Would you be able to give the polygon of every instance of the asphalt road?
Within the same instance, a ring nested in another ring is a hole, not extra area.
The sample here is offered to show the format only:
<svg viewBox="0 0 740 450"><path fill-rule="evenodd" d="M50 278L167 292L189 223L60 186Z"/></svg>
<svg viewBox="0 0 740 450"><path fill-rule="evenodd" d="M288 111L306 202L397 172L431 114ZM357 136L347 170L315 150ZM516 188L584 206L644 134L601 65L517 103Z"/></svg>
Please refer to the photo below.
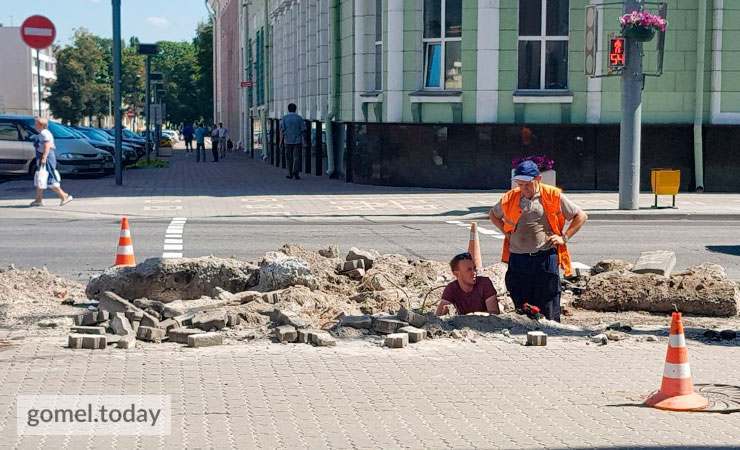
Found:
<svg viewBox="0 0 740 450"><path fill-rule="evenodd" d="M465 228L445 223L391 223L375 224L364 221L353 223L298 223L287 220L257 222L237 220L188 220L184 230L184 257L211 255L256 259L268 251L275 250L285 243L297 243L313 249L337 243L343 251L352 246L375 249L383 253L398 253L411 257L444 260L467 247L468 232ZM718 263L725 267L731 279L740 280L740 222L682 221L609 222L592 220L570 244L574 260L590 265L601 259L614 258L634 260L642 250L674 250L677 255L677 270L703 262ZM52 271L68 277L84 280L113 264L120 224L111 219L56 219L0 219L0 265L14 264L19 267L45 266ZM137 261L161 256L168 220L139 220L132 222L132 234ZM499 255L502 241L490 235L480 235L485 264L495 263Z"/></svg>

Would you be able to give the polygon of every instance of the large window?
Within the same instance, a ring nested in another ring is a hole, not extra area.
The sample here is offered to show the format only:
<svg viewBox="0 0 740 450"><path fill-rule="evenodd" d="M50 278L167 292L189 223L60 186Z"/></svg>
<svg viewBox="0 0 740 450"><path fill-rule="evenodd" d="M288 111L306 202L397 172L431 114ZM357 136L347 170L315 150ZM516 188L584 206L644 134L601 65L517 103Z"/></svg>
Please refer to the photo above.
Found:
<svg viewBox="0 0 740 450"><path fill-rule="evenodd" d="M382 63L383 57L383 45L382 41L383 31L383 0L375 0L375 21L374 56L374 69L373 90L378 91L382 91L383 67Z"/></svg>
<svg viewBox="0 0 740 450"><path fill-rule="evenodd" d="M428 89L462 90L462 51L461 47L462 31L462 0L424 0L424 30L423 34L424 50L424 87Z"/></svg>
<svg viewBox="0 0 740 450"><path fill-rule="evenodd" d="M518 89L525 90L564 90L568 88L567 78L568 68L569 0L519 0L518 75Z"/></svg>

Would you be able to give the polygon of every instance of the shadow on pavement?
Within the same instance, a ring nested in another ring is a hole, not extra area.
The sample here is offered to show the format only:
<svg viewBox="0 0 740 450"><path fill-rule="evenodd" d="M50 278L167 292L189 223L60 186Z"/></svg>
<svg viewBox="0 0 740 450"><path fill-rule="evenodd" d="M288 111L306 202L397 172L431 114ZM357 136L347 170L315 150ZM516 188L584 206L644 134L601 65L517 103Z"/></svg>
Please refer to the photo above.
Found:
<svg viewBox="0 0 740 450"><path fill-rule="evenodd" d="M228 153L226 158L214 163L210 161L197 163L194 154L176 151L172 157L167 158L170 162L169 168L125 170L123 186L116 186L112 175L93 180L63 177L62 186L79 198L149 196L211 196L216 197L282 195L323 195L398 194L475 192L479 193L492 192L484 190L462 190L365 185L349 183L323 175L319 176L301 174L301 180L290 180L285 178L287 171L252 158L242 153ZM26 198L34 191L29 179L12 179L0 186L0 200Z"/></svg>
<svg viewBox="0 0 740 450"><path fill-rule="evenodd" d="M710 402L707 409L696 411L692 411L689 413L718 414L731 414L740 412L740 386L729 385L725 384L694 384L694 391L706 398ZM608 407L622 407L651 408L641 403L623 403L621 404L613 404L605 405ZM663 448L661 447L645 447L648 448ZM726 448L724 447L711 447L714 448Z"/></svg>
<svg viewBox="0 0 740 450"><path fill-rule="evenodd" d="M740 256L740 245L710 245L705 247L710 252L726 254L736 256Z"/></svg>

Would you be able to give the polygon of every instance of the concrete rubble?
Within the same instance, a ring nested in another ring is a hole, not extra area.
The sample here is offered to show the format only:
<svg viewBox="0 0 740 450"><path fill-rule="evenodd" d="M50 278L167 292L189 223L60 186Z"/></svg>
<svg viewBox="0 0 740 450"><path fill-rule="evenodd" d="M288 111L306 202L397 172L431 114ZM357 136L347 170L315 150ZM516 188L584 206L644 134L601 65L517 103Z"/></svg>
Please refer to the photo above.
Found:
<svg viewBox="0 0 740 450"><path fill-rule="evenodd" d="M722 267L714 264L704 264L691 267L682 272L672 274L668 277L652 273L642 274L624 271L612 271L600 273L589 278L583 291L574 303L576 307L600 311L643 311L659 313L669 313L677 309L683 313L707 316L728 317L737 316L740 311L740 290L735 282L728 279Z"/></svg>
<svg viewBox="0 0 740 450"><path fill-rule="evenodd" d="M736 316L740 305L737 284L727 279L721 267L706 264L671 274L674 255L651 253L635 263L606 259L562 282L563 323L531 319L513 312L513 303L507 295L504 280L506 265L498 262L481 270L491 279L500 296L501 315L481 313L436 317L433 313L445 285L453 280L447 262L409 259L405 256L355 248L343 253L336 246L315 251L288 244L254 262L212 257L170 260L150 259L133 268L110 269L92 279L84 292L88 298L80 298L81 287L75 290L68 284L68 292L77 292L71 301L49 292L59 308L69 308L78 328L50 316L37 319L37 329L57 333L69 331L76 336L93 332L105 337L106 346L89 342L86 348L133 348L164 343L197 347L269 339L284 344L303 343L320 347L340 345L343 339L365 339L373 344L394 346L423 345L428 339L451 338L469 343L485 337L521 343L516 337L539 331L547 336L572 337L588 341L598 334L612 342L636 339L624 321L619 326L605 325L626 319L610 311L647 311L669 314L676 306L687 315ZM717 331L737 328L731 322L712 325ZM70 348L83 348L81 337L70 340ZM574 315L591 317L588 323L570 318ZM658 317L651 320L667 327L668 321ZM634 271L651 271L660 273L638 273ZM5 274L0 270L0 284Z"/></svg>

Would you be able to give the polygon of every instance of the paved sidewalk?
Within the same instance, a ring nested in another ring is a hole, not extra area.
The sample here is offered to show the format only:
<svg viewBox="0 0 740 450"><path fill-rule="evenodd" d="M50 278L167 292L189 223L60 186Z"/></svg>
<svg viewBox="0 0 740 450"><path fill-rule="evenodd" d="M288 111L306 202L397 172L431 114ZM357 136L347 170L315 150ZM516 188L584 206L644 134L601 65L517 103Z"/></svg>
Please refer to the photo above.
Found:
<svg viewBox="0 0 740 450"><path fill-rule="evenodd" d="M282 218L301 221L363 218L375 221L485 219L489 208L500 198L502 192L496 192L387 187L352 184L322 176L306 175L299 181L285 179L286 171L242 154L232 153L219 162L196 163L194 153L175 150L169 169L129 170L125 172L123 187L115 186L113 177L94 179L67 179L63 181L64 188L75 195L75 201L63 208L58 207L58 201L47 194L47 206L40 208L27 208L33 194L30 179L15 180L0 184L0 210L6 217L91 216L117 216L124 215L156 218L178 216L193 218L217 217L222 218ZM618 194L571 192L570 197L588 212L592 220L641 219L699 219L732 220L740 218L740 194L679 194L677 202L678 209L652 209L653 197L649 194L642 194L640 199L641 209L637 211L618 211ZM670 205L670 198L662 198L663 204Z"/></svg>
<svg viewBox="0 0 740 450"><path fill-rule="evenodd" d="M364 342L340 341L336 348L258 343L243 343L203 349L186 349L175 344L145 345L130 351L111 349L94 351L61 349L63 338L27 338L10 347L0 347L0 423L1 447L29 449L48 448L384 448L511 448L678 447L737 448L740 425L737 414L673 413L639 407L641 400L660 385L667 337L660 337L657 343L624 341L603 346L586 345L586 339L551 338L546 348L526 347L510 342L487 340L475 344L448 340L427 341L402 350L383 349ZM18 394L166 394L172 396L172 435L162 437L98 436L94 437L16 436L15 399ZM689 350L695 382L740 385L740 365L736 346L710 346L690 341Z"/></svg>

